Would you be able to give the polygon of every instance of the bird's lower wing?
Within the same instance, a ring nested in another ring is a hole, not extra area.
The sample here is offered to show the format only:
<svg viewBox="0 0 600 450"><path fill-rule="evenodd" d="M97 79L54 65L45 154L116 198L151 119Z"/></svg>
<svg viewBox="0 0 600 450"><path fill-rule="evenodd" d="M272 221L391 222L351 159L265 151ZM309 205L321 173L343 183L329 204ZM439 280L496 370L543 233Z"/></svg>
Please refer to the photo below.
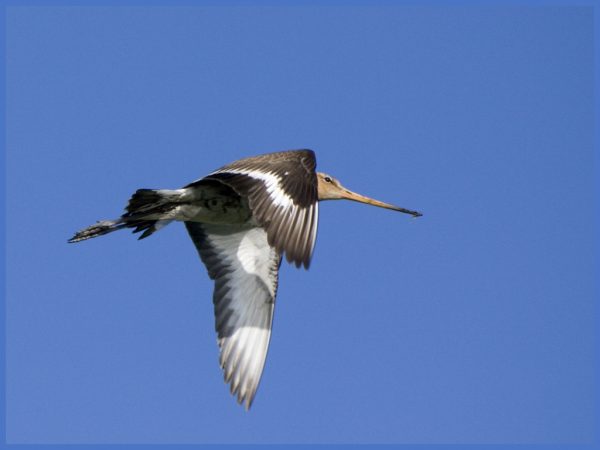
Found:
<svg viewBox="0 0 600 450"><path fill-rule="evenodd" d="M267 235L264 229L243 225L215 225L192 222L186 222L187 229L208 271L210 277L215 280L213 300L220 353L220 365L224 371L225 381L230 384L232 394L237 396L238 402L245 402L246 410L250 407L256 392L264 366L269 344L278 279L278 271L281 260L279 253L267 243Z"/></svg>

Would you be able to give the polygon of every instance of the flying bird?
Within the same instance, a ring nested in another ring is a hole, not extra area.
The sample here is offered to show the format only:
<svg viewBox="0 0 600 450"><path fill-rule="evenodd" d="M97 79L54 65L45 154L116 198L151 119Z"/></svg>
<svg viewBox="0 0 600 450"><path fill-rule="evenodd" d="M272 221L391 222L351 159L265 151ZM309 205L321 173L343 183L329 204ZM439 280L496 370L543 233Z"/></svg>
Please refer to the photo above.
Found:
<svg viewBox="0 0 600 450"><path fill-rule="evenodd" d="M211 278L215 282L213 298L217 337L220 350L220 365L232 394L249 409L253 401L263 371L269 344L278 280L278 272L283 255L298 267L309 267L317 232L319 201L345 199L406 213L418 218L421 213L378 201L350 191L329 175L317 171L314 151L305 149L272 153L237 160L177 190L153 189L139 189L132 196L123 215L117 219L100 221L76 233L68 242L78 242L126 228L141 233L139 239L146 238L174 220L183 222Z"/></svg>

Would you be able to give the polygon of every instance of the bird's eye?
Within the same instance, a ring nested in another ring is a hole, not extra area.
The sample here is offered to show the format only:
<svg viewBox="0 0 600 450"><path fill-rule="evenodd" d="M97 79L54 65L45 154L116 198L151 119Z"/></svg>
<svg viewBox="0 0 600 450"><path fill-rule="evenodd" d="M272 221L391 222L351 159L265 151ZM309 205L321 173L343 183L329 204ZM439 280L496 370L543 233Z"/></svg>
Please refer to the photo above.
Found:
<svg viewBox="0 0 600 450"><path fill-rule="evenodd" d="M332 179L331 178L327 176L327 177L324 178L324 181L330 183L332 182Z"/></svg>

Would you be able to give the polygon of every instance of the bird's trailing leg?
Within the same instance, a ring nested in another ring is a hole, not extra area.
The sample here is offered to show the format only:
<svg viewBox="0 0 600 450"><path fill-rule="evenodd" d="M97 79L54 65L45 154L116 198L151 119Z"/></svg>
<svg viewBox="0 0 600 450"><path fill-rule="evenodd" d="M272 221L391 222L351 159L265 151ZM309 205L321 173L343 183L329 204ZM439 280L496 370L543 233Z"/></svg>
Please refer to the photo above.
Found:
<svg viewBox="0 0 600 450"><path fill-rule="evenodd" d="M104 235L125 228L133 228L133 233L143 232L139 239L145 238L177 218L175 214L177 207L181 205L182 190L162 190L140 189L133 194L126 208L126 213L116 220L103 220L77 232L68 242L73 243Z"/></svg>
<svg viewBox="0 0 600 450"><path fill-rule="evenodd" d="M73 243L85 240L106 234L117 230L123 228L128 225L120 219L116 220L108 220L100 221L84 229L77 232L68 242Z"/></svg>

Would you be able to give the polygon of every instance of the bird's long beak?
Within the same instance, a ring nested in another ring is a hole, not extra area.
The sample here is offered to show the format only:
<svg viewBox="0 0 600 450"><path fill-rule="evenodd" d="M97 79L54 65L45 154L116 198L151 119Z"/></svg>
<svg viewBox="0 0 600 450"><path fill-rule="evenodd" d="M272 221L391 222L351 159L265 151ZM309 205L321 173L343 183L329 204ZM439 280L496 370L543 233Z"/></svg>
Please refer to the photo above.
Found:
<svg viewBox="0 0 600 450"><path fill-rule="evenodd" d="M423 215L419 212L400 207L373 199L354 192L346 188L342 188L340 194L341 198L358 202L375 206L405 213L417 217L419 217Z"/></svg>

